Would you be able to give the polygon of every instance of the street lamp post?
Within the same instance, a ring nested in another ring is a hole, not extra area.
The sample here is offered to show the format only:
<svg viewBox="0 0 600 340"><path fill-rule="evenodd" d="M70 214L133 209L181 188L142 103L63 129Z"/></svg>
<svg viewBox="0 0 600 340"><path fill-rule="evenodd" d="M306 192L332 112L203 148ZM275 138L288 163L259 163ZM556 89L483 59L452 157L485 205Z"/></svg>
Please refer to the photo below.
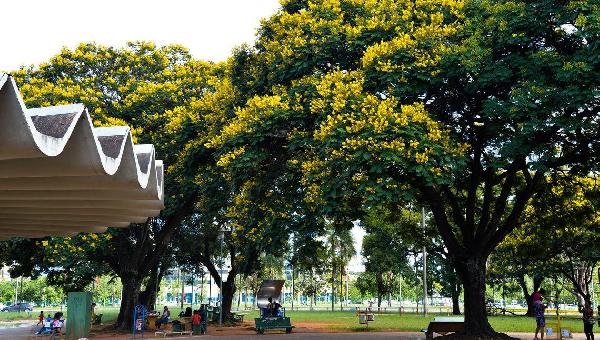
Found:
<svg viewBox="0 0 600 340"><path fill-rule="evenodd" d="M223 264L224 260L222 256L223 252L224 234L224 230L220 230L220 235L219 233L220 241L220 252L221 256L220 269L220 294L219 292L220 297L219 301L220 301L219 325L220 328L222 326L223 310Z"/></svg>
<svg viewBox="0 0 600 340"><path fill-rule="evenodd" d="M423 250L423 314L427 316L427 261L427 251L426 246L424 243ZM425 209L426 208L422 207L421 225L423 229L424 236L426 239L425 224Z"/></svg>

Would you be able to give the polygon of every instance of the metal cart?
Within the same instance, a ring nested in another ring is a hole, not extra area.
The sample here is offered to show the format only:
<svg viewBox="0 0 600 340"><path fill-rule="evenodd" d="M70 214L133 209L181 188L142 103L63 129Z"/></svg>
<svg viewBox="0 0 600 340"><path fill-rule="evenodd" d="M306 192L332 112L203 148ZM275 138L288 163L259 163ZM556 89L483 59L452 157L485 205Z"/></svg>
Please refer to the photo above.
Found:
<svg viewBox="0 0 600 340"><path fill-rule="evenodd" d="M272 309L269 308L269 296L274 301L280 301L281 291L285 281L283 280L264 280L257 294L257 302L260 312L260 317L255 318L255 327L257 334L263 334L266 330L279 329L283 329L286 333L290 333L294 327L291 324L290 318L285 315L285 308L281 307L276 314Z"/></svg>

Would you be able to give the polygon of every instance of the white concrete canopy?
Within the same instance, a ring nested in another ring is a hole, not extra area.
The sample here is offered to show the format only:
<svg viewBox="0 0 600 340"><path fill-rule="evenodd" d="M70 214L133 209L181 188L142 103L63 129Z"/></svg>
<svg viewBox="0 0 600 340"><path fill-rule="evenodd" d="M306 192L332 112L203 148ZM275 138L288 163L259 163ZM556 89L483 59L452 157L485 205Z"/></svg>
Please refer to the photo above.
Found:
<svg viewBox="0 0 600 340"><path fill-rule="evenodd" d="M17 236L26 237L40 237L54 235L70 235L82 232L102 232L108 227L125 227L132 223L144 222L148 217L157 216L164 206L163 187L163 162L155 159L154 145L134 145L129 127L94 127L87 109L80 104L28 109L24 104L14 79L9 75L0 73L0 239Z"/></svg>

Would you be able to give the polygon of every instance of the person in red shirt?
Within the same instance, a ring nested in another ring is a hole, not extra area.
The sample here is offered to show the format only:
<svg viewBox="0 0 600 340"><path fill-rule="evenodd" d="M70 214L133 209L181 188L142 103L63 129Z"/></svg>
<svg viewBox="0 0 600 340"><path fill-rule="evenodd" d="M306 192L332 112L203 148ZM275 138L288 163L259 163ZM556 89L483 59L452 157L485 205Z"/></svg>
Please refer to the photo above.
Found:
<svg viewBox="0 0 600 340"><path fill-rule="evenodd" d="M201 323L201 317L200 312L199 310L195 310L192 317L192 324L195 325L200 325Z"/></svg>
<svg viewBox="0 0 600 340"><path fill-rule="evenodd" d="M532 303L535 303L542 300L545 294L545 290L542 288L538 289L540 290L534 292L532 295Z"/></svg>

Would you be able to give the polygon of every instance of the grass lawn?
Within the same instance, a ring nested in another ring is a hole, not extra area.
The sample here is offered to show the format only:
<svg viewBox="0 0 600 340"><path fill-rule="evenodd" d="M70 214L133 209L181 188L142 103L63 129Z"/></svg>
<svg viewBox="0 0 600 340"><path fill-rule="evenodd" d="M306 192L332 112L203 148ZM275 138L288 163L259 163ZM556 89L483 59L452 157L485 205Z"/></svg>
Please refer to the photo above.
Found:
<svg viewBox="0 0 600 340"><path fill-rule="evenodd" d="M427 327L428 323L436 316L447 316L447 314L431 314L426 317L421 315L406 313L401 315L397 313L376 313L374 322L369 323L368 330L365 325L358 324L358 318L354 312L303 311L289 311L285 314L291 318L292 324L301 323L309 327L311 323L317 328L324 328L339 331L403 331L418 332L422 329ZM533 332L535 328L535 318L520 316L490 316L489 320L494 329L501 332ZM40 310L36 309L30 313L4 312L0 313L0 321L23 320L36 320ZM584 331L581 320L577 315L560 318L562 326L568 328L573 332L580 333ZM119 307L97 307L96 314L103 314L102 323L107 324L115 322L119 311ZM555 328L556 317L548 315L546 319L548 326ZM251 320L258 315L258 311L249 311L246 319ZM46 314L57 312L59 308L48 307L43 309ZM172 312L179 312L176 307Z"/></svg>
<svg viewBox="0 0 600 340"><path fill-rule="evenodd" d="M326 325L330 328L337 330L354 331L361 331L366 330L366 326L358 324L358 317L352 312L326 312L294 311L285 313L292 319L292 322L311 323ZM414 314L376 314L374 322L369 323L368 330L385 330L418 332L427 327L428 323L437 315L431 314L426 317ZM535 329L535 319L531 317L519 316L491 316L489 319L492 326L495 330L503 332L533 332ZM561 318L561 323L563 328L569 328L573 332L581 333L583 330L581 319L573 316L566 318ZM546 316L547 325L554 328L551 324L556 322L556 317ZM447 316L445 313L438 316Z"/></svg>

